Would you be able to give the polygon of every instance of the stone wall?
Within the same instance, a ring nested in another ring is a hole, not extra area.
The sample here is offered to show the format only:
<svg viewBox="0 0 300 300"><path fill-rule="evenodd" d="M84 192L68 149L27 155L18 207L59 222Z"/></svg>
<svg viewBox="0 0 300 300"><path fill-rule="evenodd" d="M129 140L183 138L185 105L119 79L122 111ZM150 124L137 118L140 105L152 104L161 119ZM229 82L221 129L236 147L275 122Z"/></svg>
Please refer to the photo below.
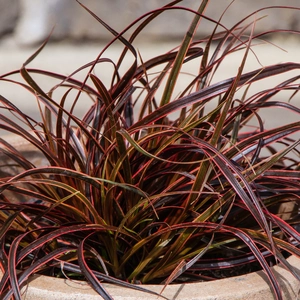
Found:
<svg viewBox="0 0 300 300"><path fill-rule="evenodd" d="M74 0L0 0L0 38L5 33L10 32L20 44L34 44L44 39L49 33L54 25L53 39L59 39L66 38L72 40L90 39L95 40L108 40L112 35L105 29ZM152 9L158 8L170 2L170 0L81 0L81 2L102 18L116 30L119 31L132 22L134 19ZM181 38L188 26L191 19L191 12L170 10L166 12L148 27L143 36L144 40ZM262 0L258 1L236 0L226 13L222 21L224 25L230 27L242 18L264 6L277 5L294 6L300 8L299 0ZM256 24L257 30L280 28L300 30L300 10L291 10L275 9L262 11L256 18L266 15L268 16ZM231 0L211 0L206 15L217 21ZM203 36L208 35L213 28L212 22L204 21L198 31ZM196 9L200 2L195 0L184 0L177 5ZM254 20L254 16L250 21Z"/></svg>
<svg viewBox="0 0 300 300"><path fill-rule="evenodd" d="M17 20L20 13L20 5L19 0L9 0L11 1L4 0L0 0L0 37L4 35L13 31L17 23Z"/></svg>

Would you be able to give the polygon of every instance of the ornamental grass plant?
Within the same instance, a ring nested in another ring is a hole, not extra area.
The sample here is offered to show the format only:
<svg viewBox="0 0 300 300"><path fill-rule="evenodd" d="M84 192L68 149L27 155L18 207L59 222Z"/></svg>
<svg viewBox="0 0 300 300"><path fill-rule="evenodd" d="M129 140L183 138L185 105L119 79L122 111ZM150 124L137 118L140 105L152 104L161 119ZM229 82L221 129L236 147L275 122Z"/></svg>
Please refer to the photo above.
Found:
<svg viewBox="0 0 300 300"><path fill-rule="evenodd" d="M282 299L282 292L271 266L280 263L300 280L299 274L285 260L290 255L300 256L299 215L300 186L299 143L300 121L286 123L275 128L266 128L260 112L276 108L299 115L300 109L292 103L298 96L300 75L289 76L291 71L300 69L300 62L285 62L259 68L248 72L244 71L248 55L256 52L254 46L274 33L293 34L297 37L298 32L279 29L273 32L255 32L256 13L273 9L296 9L284 7L260 9L229 28L222 25L222 17L217 21L205 17L205 9L209 1L202 0L197 11L179 5L181 1L174 1L139 18L121 32L117 32L108 24L78 1L83 8L113 35L113 39L100 52L97 58L68 76L30 67L30 63L46 45L47 41L27 60L21 68L1 76L0 80L19 86L36 98L42 121L35 120L24 113L0 92L0 130L22 138L47 163L40 165L33 164L23 152L3 138L0 138L2 160L0 186L0 235L1 239L0 264L3 276L0 282L1 299L21 299L22 289L34 273L57 277L85 280L105 299L112 299L101 283L106 282L140 290L148 290L142 284L162 284L162 289L168 284L211 280L248 273L260 269L264 270L277 299ZM143 30L160 15L173 10L184 10L190 12L191 24L178 47L145 61L135 47L135 39L143 34ZM214 75L230 54L241 51L243 56L235 76L213 83ZM199 72L178 95L174 91L182 76L181 67L190 62L198 66ZM255 90L255 84L286 72L287 80L270 88ZM197 30L203 20L211 22L215 27L211 35L205 38L197 38ZM122 43L124 49L117 62L104 55L113 43ZM45 76L57 80L57 84L50 90L42 90L38 79ZM81 119L73 112L77 104L89 98L90 103ZM108 67L113 70L110 84L104 83L100 76ZM291 101L280 102L278 95L287 91ZM133 62L125 72L120 69L128 58ZM81 82L73 77L80 72L85 72L86 76ZM71 96L73 105L69 110L65 105ZM256 91L249 94L249 87Z"/></svg>

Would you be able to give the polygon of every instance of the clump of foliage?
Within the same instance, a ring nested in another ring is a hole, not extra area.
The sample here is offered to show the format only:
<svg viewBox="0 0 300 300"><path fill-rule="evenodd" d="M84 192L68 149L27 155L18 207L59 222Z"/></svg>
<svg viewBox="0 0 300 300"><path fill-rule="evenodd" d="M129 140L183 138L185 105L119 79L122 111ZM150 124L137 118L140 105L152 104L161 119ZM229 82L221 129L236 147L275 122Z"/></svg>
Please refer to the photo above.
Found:
<svg viewBox="0 0 300 300"><path fill-rule="evenodd" d="M104 299L111 299L100 282L109 282L142 290L136 283L153 283L164 284L207 280L253 271L259 265L266 273L277 298L282 299L281 291L271 266L279 262L298 278L297 274L286 261L287 254L300 255L299 218L298 208L300 193L299 139L293 137L300 129L300 121L273 128L265 128L259 111L278 107L299 114L300 110L290 103L277 101L277 94L289 90L294 97L299 89L299 76L293 77L272 88L237 98L237 90L276 75L300 69L299 63L282 63L247 72L242 72L253 43L270 33L255 33L251 15L229 29L214 20L215 30L208 38L196 39L195 35L204 10L209 1L201 1L198 12L176 6L179 0L143 16L119 34L85 7L92 15L114 35L114 39L101 52L95 60L68 76L27 67L46 43L18 70L1 76L1 80L21 86L36 98L41 109L42 123L21 112L4 94L0 98L2 111L11 112L23 125L0 113L0 129L22 138L47 160L47 165L35 166L20 150L1 138L1 154L13 163L2 165L0 219L1 255L0 266L4 274L0 283L1 298L7 299L13 295L18 300L21 296L21 289L33 273L87 280ZM182 9L191 11L192 22L180 47L143 62L134 46L134 41L148 24L165 10ZM236 76L211 84L213 76L226 57L237 50L245 52ZM174 88L180 77L181 66L191 61L199 66L199 72L180 95L174 96ZM108 62L114 69L111 84L107 85L92 71L98 66L107 67ZM103 56L106 49L116 42L123 43L124 49L117 63ZM94 101L82 119L77 118L73 111L84 94ZM58 83L49 93L40 87L36 75L58 78ZM129 55L135 59L126 72L121 73L120 68ZM70 109L66 109L65 104L74 90L78 92ZM74 80L74 74L87 69L86 79L82 81ZM288 213L280 213L281 207L292 207ZM127 29L135 27L134 32L126 39ZM248 126L250 120L255 121L258 126ZM15 79L15 74L20 74L24 81ZM56 97L58 89L63 91L63 96ZM212 54L212 43L216 46Z"/></svg>

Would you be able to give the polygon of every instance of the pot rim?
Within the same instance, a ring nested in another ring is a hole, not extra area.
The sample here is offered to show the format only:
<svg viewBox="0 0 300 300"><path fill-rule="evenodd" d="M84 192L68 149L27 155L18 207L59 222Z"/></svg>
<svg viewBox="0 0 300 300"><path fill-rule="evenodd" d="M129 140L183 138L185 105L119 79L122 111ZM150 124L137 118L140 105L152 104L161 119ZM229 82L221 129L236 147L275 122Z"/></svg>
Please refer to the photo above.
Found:
<svg viewBox="0 0 300 300"><path fill-rule="evenodd" d="M204 282L168 285L161 295L168 299L185 300L240 300L248 299L263 300L275 298L268 282L267 277L263 271L259 271L244 275L216 280L209 282ZM87 282L58 278L50 277L42 275L34 275L27 285L23 287L22 292L23 299L30 300L44 300L49 299L64 300L68 299L77 300L85 299L92 300L101 299L101 297L89 286ZM288 271L282 265L278 265L272 268L282 289L283 299L291 300L296 299L300 292L300 282ZM111 295L114 300L145 300L164 299L155 295L127 288L120 287L112 284L103 284L103 286ZM300 257L292 256L286 260L300 276ZM161 292L163 285L142 285L146 288L157 293Z"/></svg>

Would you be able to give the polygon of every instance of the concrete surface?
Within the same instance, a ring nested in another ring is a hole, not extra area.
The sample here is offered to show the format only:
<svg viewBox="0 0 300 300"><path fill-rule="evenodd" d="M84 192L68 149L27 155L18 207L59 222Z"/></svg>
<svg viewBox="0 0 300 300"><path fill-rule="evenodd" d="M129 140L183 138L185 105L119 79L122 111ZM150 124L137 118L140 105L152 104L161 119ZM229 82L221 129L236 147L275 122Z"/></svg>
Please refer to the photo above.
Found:
<svg viewBox="0 0 300 300"><path fill-rule="evenodd" d="M72 44L64 42L60 43L51 43L45 47L39 55L28 67L42 69L63 74L68 75L81 66L95 59L104 46L104 43L84 43ZM266 42L260 45L253 47L254 54L250 52L247 65L246 63L245 71L253 70L265 66L282 62L292 61L300 63L299 46L300 36L284 40L278 40L274 42L282 48L277 47ZM20 69L23 63L35 52L35 48L23 48L16 45L13 39L7 39L0 44L0 74L4 74L13 70ZM21 86L0 80L0 94L8 99L29 115L39 119L39 112L35 96L26 91ZM242 59L243 51L229 55L222 63L220 68L215 75L213 82L221 81L236 74ZM284 110L275 108L262 113L267 128L280 125L282 122L299 120L299 115ZM140 52L143 62L156 55L162 54L176 46L176 43L160 43L142 43L135 45ZM299 75L300 71L297 70L280 76L276 76L253 85L250 90L249 94L269 88L295 75ZM35 74L34 78L39 85L47 92L60 81ZM102 64L95 69L95 74L101 78L108 86L112 70L108 64ZM81 98L76 108L76 113L79 117L83 115L92 103L90 99ZM121 51L120 44L116 44L107 50L102 57L107 57L116 61ZM183 75L178 82L174 97L184 88L191 79L191 75ZM193 62L186 65L183 71L189 74L197 74L199 65ZM291 92L285 92L280 94L273 100L279 100L288 101ZM300 107L300 94L298 94L290 101L295 106ZM82 80L87 74L87 69L75 75L75 78ZM132 55L129 54L123 69L124 70L133 62ZM60 101L63 92L57 92L52 95L56 101ZM71 105L76 93L74 93L69 96L68 104ZM21 76L13 76L14 79L20 81ZM242 93L242 89L236 96L240 97Z"/></svg>

